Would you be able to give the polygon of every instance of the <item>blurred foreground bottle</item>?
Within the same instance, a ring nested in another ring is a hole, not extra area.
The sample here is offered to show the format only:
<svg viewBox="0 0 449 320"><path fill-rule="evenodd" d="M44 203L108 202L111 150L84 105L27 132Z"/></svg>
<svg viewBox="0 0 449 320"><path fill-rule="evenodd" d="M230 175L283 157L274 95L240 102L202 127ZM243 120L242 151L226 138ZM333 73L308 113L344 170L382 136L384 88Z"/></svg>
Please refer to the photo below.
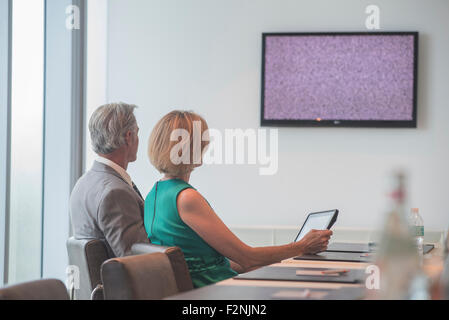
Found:
<svg viewBox="0 0 449 320"><path fill-rule="evenodd" d="M402 173L398 173L393 176L391 183L391 209L387 216L386 222L381 234L381 238L377 255L376 263L380 271L380 287L376 294L376 298L381 299L410 299L414 295L411 291L416 292L416 284L419 291L423 287L421 278L417 279L416 277L419 272L420 266L419 259L413 237L411 236L405 208L406 198L405 175ZM421 282L416 283L415 278Z"/></svg>

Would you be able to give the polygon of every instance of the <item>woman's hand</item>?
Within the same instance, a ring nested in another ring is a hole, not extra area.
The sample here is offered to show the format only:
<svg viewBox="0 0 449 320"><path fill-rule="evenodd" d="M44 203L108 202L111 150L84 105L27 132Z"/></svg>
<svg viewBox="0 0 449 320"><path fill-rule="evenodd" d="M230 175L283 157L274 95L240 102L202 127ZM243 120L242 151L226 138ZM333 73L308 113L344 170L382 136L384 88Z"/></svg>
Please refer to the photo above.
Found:
<svg viewBox="0 0 449 320"><path fill-rule="evenodd" d="M328 230L311 230L297 243L301 247L303 254L313 254L324 251L326 250L329 243L329 240L333 233L332 231Z"/></svg>

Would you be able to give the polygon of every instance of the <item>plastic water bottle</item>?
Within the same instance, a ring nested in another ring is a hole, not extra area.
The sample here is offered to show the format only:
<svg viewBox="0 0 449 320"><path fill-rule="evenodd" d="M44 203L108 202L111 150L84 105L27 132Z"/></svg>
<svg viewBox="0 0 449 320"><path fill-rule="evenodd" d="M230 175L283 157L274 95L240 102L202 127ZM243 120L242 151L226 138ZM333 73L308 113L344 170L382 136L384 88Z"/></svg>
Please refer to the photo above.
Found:
<svg viewBox="0 0 449 320"><path fill-rule="evenodd" d="M423 220L419 213L419 209L417 208L412 208L410 213L409 220L411 231L411 233L415 240L415 242L419 256L422 257L423 255L424 232L424 225Z"/></svg>
<svg viewBox="0 0 449 320"><path fill-rule="evenodd" d="M423 261L423 253L424 231L424 226L422 217L419 214L419 208L412 208L410 212L409 219L410 228L419 259L419 263L422 268ZM427 300L431 298L430 293L430 279L426 276L421 268L420 270L418 270L412 282L409 291L409 299L414 300Z"/></svg>

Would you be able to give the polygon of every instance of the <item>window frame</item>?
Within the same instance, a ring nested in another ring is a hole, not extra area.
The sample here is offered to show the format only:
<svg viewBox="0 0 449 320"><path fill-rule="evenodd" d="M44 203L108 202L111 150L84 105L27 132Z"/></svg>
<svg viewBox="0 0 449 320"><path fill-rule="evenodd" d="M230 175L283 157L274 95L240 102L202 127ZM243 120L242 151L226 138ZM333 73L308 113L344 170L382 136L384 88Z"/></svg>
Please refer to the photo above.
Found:
<svg viewBox="0 0 449 320"><path fill-rule="evenodd" d="M5 213L0 215L0 283L5 284L8 278L8 273L9 221L10 173L11 113L11 52L12 48L11 44L12 16L12 0L0 0L0 19L3 23L0 26L0 107L0 213Z"/></svg>
<svg viewBox="0 0 449 320"><path fill-rule="evenodd" d="M43 167L42 172L43 178L41 234L41 277L66 279L65 269L69 263L65 243L71 232L70 219L68 209L68 202L71 191L78 178L82 175L84 162L85 112L85 76L86 34L87 30L85 18L87 11L86 0L44 0L44 96ZM10 189L11 153L11 97L12 63L12 0L0 0L0 202L0 285L8 284L9 252ZM80 10L80 30L57 29L67 17L66 8L70 5L76 5ZM67 45L61 52L60 42L64 40ZM61 136L54 137L55 130L61 130ZM61 145L66 145L64 152L61 158ZM60 58L55 63L51 58L56 55ZM62 92L56 90L62 87L66 90ZM55 196L62 193L63 197ZM68 75L63 70L69 70Z"/></svg>
<svg viewBox="0 0 449 320"><path fill-rule="evenodd" d="M69 199L73 187L83 171L84 150L85 74L86 4L86 0L45 0L46 30L45 56L44 125L44 161L42 239L42 264L41 277L48 278L57 278L62 280L66 278L65 271L68 265L68 257L66 247L66 241L72 234L69 212ZM69 5L74 5L79 8L80 18L80 29L67 30L61 27L61 20L65 21L68 17L66 10Z"/></svg>

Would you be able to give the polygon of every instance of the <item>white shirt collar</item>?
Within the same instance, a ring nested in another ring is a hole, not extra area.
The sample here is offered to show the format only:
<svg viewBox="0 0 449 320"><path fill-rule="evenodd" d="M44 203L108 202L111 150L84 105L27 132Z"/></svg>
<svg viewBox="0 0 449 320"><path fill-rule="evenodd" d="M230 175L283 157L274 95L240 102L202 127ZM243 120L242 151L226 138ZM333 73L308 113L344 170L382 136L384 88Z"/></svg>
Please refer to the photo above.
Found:
<svg viewBox="0 0 449 320"><path fill-rule="evenodd" d="M110 160L100 156L95 160L106 165L110 167L116 171L130 186L133 186L132 180L128 173L127 173L125 169L118 165L114 162Z"/></svg>

